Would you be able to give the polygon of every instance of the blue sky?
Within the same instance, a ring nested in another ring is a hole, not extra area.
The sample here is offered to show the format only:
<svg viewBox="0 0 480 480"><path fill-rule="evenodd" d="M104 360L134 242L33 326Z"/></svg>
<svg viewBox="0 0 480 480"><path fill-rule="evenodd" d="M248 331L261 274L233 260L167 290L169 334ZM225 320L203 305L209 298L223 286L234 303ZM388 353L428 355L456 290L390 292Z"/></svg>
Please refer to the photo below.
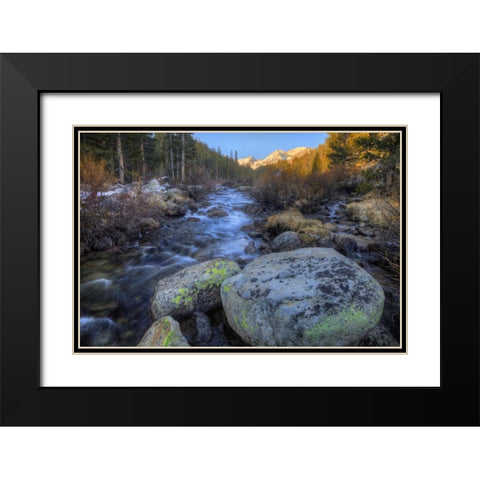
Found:
<svg viewBox="0 0 480 480"><path fill-rule="evenodd" d="M243 158L251 155L256 158L263 158L275 150L281 149L286 151L300 146L316 148L320 144L324 142L328 134L324 133L310 132L280 132L276 133L254 132L237 133L225 132L214 133L206 132L199 132L192 135L197 139L205 143L210 147L214 149L220 148L223 154L229 155L231 151L234 153L236 149L238 153L238 158Z"/></svg>

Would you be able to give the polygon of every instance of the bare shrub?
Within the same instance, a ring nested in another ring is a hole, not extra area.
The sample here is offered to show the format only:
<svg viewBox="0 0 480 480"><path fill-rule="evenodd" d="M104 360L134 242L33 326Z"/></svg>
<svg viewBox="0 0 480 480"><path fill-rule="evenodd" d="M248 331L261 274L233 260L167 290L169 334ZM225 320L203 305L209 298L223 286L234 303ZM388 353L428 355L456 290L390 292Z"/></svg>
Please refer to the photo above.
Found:
<svg viewBox="0 0 480 480"><path fill-rule="evenodd" d="M302 172L292 169L276 170L273 168L268 168L262 175L260 179L256 184L253 193L255 199L263 205L275 208L287 208L299 204L302 211L306 213L317 210L323 201L327 198L346 188L351 172L343 168L335 168L323 173L317 172L307 175Z"/></svg>
<svg viewBox="0 0 480 480"><path fill-rule="evenodd" d="M393 200L386 205L386 206L390 220L387 224L378 229L378 233L381 243L376 252L374 252L381 264L392 273L392 279L399 280L401 268L401 240L400 236L401 232L400 202Z"/></svg>
<svg viewBox="0 0 480 480"><path fill-rule="evenodd" d="M141 219L150 218L159 221L163 216L163 212L160 207L150 201L148 196L141 193L133 194L129 192L106 198L90 196L81 203L80 222L80 238L82 247L85 252L92 251L100 251L115 246L122 245L138 237L144 224Z"/></svg>

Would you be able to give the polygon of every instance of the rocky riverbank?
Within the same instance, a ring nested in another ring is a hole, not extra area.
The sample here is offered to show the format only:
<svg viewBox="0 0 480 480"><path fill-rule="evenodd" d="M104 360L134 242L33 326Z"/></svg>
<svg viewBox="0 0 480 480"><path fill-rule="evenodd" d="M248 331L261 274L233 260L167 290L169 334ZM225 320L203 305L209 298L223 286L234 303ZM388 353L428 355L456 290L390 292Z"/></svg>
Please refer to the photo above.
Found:
<svg viewBox="0 0 480 480"><path fill-rule="evenodd" d="M399 281L390 269L391 251L399 248L386 242L384 232L394 220L395 205L391 199L361 198L342 198L327 202L314 214L303 215L297 208L282 212L266 212L248 196L248 189L220 189L197 201L186 191L151 183L141 192L157 209L158 217L144 217L138 221L143 227L136 243L112 250L82 256L81 337L84 345L124 345L144 347L203 346L353 346L357 345L384 346L399 345Z"/></svg>

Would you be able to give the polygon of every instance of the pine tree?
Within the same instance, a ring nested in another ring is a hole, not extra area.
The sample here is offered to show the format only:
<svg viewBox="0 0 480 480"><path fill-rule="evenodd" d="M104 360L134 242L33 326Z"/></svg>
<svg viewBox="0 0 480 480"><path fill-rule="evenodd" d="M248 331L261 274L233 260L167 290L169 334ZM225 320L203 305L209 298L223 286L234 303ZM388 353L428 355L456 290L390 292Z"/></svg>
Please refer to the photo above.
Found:
<svg viewBox="0 0 480 480"><path fill-rule="evenodd" d="M332 165L346 166L350 165L353 158L351 146L349 144L350 133L330 133L327 139L326 143L328 151L328 157Z"/></svg>
<svg viewBox="0 0 480 480"><path fill-rule="evenodd" d="M389 189L399 184L400 156L400 134L395 132L389 133L383 131L378 133L372 133L355 139L355 145L361 153L360 158L374 167L374 171L375 175L382 185L384 190Z"/></svg>

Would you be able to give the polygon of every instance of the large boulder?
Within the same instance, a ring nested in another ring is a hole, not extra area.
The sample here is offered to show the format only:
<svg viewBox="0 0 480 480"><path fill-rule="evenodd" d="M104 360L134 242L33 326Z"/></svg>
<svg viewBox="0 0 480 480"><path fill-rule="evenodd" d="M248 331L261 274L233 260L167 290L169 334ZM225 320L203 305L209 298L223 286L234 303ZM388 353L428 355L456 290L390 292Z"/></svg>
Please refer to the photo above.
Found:
<svg viewBox="0 0 480 480"><path fill-rule="evenodd" d="M394 222L399 222L399 207L397 203L391 199L375 198L369 198L362 201L349 203L346 207L346 215L351 219L358 222L362 222L382 226L387 226Z"/></svg>
<svg viewBox="0 0 480 480"><path fill-rule="evenodd" d="M217 259L204 262L184 269L159 281L155 288L151 303L151 311L154 319L157 320L167 315L179 318L192 314L196 311L206 312L221 305L220 285L227 278L240 272L240 267L234 262Z"/></svg>
<svg viewBox="0 0 480 480"><path fill-rule="evenodd" d="M306 248L288 252L275 253L262 256L248 264L240 274L231 277L223 282L221 292L223 306L230 326L246 343L256 346L339 346L354 345L362 336L379 322L383 311L384 293L378 282L354 262L330 248Z"/></svg>
<svg viewBox="0 0 480 480"><path fill-rule="evenodd" d="M167 316L156 321L152 325L147 331L139 343L137 347L169 347L190 346L181 331L179 323L169 316Z"/></svg>

